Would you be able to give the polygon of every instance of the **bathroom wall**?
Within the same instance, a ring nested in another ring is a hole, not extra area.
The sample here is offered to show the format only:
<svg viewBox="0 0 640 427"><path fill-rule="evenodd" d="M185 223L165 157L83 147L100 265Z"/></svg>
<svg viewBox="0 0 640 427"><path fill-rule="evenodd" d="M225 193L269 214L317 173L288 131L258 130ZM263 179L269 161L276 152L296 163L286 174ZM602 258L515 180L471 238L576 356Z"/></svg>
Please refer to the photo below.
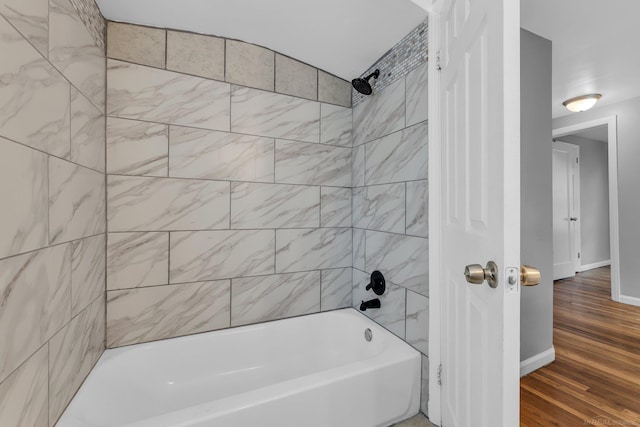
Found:
<svg viewBox="0 0 640 427"><path fill-rule="evenodd" d="M383 307L364 312L369 316L420 351L423 356L423 383L422 412L427 412L428 390L428 321L429 316L428 249L428 134L427 129L428 108L426 51L417 49L413 51L406 46L420 45L426 47L426 22L415 30L375 64L370 69L380 68L381 75L387 75L386 65L391 57L401 64L396 69L403 70L382 90L374 90L374 94L353 107L353 117L352 219L353 227L353 306L359 308L361 301L379 297L365 288L374 270L380 270L386 278L387 290L380 298ZM416 33L425 40L415 40Z"/></svg>
<svg viewBox="0 0 640 427"><path fill-rule="evenodd" d="M0 229L0 426L45 426L54 424L104 349L105 267L105 73L104 34L100 32L101 16L93 0L0 0L0 195L2 199Z"/></svg>
<svg viewBox="0 0 640 427"><path fill-rule="evenodd" d="M351 306L351 255L352 251L351 198L352 111L350 83L315 68L262 47L224 38L110 22L107 33L107 196L108 243L107 248L107 347L113 347Z"/></svg>

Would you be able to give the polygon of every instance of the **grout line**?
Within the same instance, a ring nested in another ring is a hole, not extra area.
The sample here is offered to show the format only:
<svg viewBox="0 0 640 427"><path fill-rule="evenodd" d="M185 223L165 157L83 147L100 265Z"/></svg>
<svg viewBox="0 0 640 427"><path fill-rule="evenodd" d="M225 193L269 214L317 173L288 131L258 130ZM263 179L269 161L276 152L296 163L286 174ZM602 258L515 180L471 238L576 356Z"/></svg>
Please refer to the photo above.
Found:
<svg viewBox="0 0 640 427"><path fill-rule="evenodd" d="M275 185L276 181L276 161L277 145L275 137L272 141L273 155L273 181L272 181Z"/></svg>
<svg viewBox="0 0 640 427"><path fill-rule="evenodd" d="M294 139L277 136L269 136L257 134L250 134L250 133L208 128L200 127L189 125L158 122L160 121L147 120L136 118L122 117L114 115L107 115L108 118L131 121L141 123L145 123L168 126L179 128L191 129L205 131L209 133L221 133L245 136L250 136L265 139L275 139L285 141L295 142L303 144L314 144L328 147L345 148L352 149L353 147L349 145L339 145L309 141L302 141L298 139Z"/></svg>
<svg viewBox="0 0 640 427"><path fill-rule="evenodd" d="M51 1L47 1L47 42L46 55L44 55L45 60L49 61L49 54L51 47L51 40L50 36L51 30ZM24 36L9 20L5 18L8 23L21 35L23 39L27 41L36 51L40 52L31 42L28 37Z"/></svg>
<svg viewBox="0 0 640 427"><path fill-rule="evenodd" d="M323 275L323 271L321 270L319 270L320 274L320 282L318 287L319 289L319 311L322 312L322 293Z"/></svg>
<svg viewBox="0 0 640 427"><path fill-rule="evenodd" d="M3 139L35 151L46 155L49 157L61 160L65 162L73 164L74 166L78 166L91 171L101 174L105 174L105 172L77 163L63 157L48 152L43 150L26 144L4 136L2 136Z"/></svg>
<svg viewBox="0 0 640 427"><path fill-rule="evenodd" d="M318 142L319 144L323 144L322 133L322 126L323 122L322 115L322 103L319 103L318 114ZM329 145L331 144L327 144L325 145Z"/></svg>
<svg viewBox="0 0 640 427"><path fill-rule="evenodd" d="M50 155L45 158L46 167L45 165L46 171L46 184L47 198L46 203L47 225L47 232L46 237L47 247L51 247L51 185L51 178Z"/></svg>
<svg viewBox="0 0 640 427"><path fill-rule="evenodd" d="M166 337L134 342L128 342L124 344L118 344L112 345L109 349L128 347L142 343L150 343L163 341L181 337L193 336L213 332L234 329L252 325L272 323L277 321L298 318L313 315L321 314L319 311L312 312L296 315L266 320L261 320L251 323L244 323L236 325L231 325L227 327L214 328L199 332L193 332L174 337ZM351 307L345 307L343 308L333 309L325 311L326 312L336 311L353 308ZM388 330L387 328L382 325L378 324L382 327Z"/></svg>
<svg viewBox="0 0 640 427"><path fill-rule="evenodd" d="M169 178L170 176L170 170L171 170L170 166L172 162L171 161L171 157L170 153L171 149L172 131L172 125L165 125L166 127L166 132L167 136L166 140L167 146L167 159L166 172L166 176L161 176L164 177Z"/></svg>
<svg viewBox="0 0 640 427"><path fill-rule="evenodd" d="M104 36L105 48L104 52L105 56L104 63L105 68L104 83L105 102L104 127L104 190L105 230L104 235L105 251L104 255L105 259L104 284L103 287L104 309L104 332L102 341L103 349L107 346L108 317L107 312L107 301L108 277L108 264L109 260L108 255L108 243L109 237L108 233L109 227L109 219L107 214L108 204L108 165L109 161L108 154L108 127L107 104L107 93L108 89L107 72L107 58L106 60L108 38L107 37L107 22L105 22L105 32Z"/></svg>
<svg viewBox="0 0 640 427"><path fill-rule="evenodd" d="M13 258L30 254L34 254L36 252L52 248L63 245L70 244L76 241L87 239L105 234L105 232L102 232L90 235L81 237L74 239L61 242L54 243L54 244L50 243L46 246L45 246L27 251L14 254L1 258L0 257L0 261L4 261Z"/></svg>
<svg viewBox="0 0 640 427"><path fill-rule="evenodd" d="M363 231L364 237L363 236L364 244L363 252L364 254L364 259L363 262L365 271L367 268L367 232L365 231Z"/></svg>
<svg viewBox="0 0 640 427"><path fill-rule="evenodd" d="M229 280L229 327L231 327L233 318L233 293L234 279L232 278L230 279Z"/></svg>
<svg viewBox="0 0 640 427"><path fill-rule="evenodd" d="M277 92L274 90L270 90L259 87L242 84L231 81L228 80L226 62L226 55L227 49L225 44L225 75L224 80L213 79L209 77L185 72L162 68L155 66L133 62L130 60L111 57L106 57L107 60L115 61L147 68L170 72L215 82L239 86L246 88L271 94L275 94L294 98L310 102L320 102L346 108L352 108L351 105L345 105L327 101L321 101L303 97L298 95L281 92Z"/></svg>
<svg viewBox="0 0 640 427"><path fill-rule="evenodd" d="M408 195L407 190L407 182L404 182L404 231L405 236L407 233L407 220L408 212L407 208L408 204L407 195Z"/></svg>
<svg viewBox="0 0 640 427"><path fill-rule="evenodd" d="M73 275L74 277L73 270L73 263L74 247L77 243L82 241L75 241L70 242L69 246L66 250L70 251L69 252L69 297L70 295L69 302L69 311L71 319L72 321L75 316L73 314L73 298L74 294L73 290L74 284ZM64 327L60 329L61 331Z"/></svg>
<svg viewBox="0 0 640 427"><path fill-rule="evenodd" d="M69 103L68 107L69 119L69 161L73 162L73 120L73 112L72 105L74 97L73 96L73 88L69 85Z"/></svg>
<svg viewBox="0 0 640 427"><path fill-rule="evenodd" d="M286 272L262 274L246 275L235 276L219 278L210 278L169 283L140 286L131 286L113 289L109 289L107 293L136 290L159 288L171 286L191 285L203 282L220 282L231 281L241 279L253 279L263 277L268 278L274 276L305 274L316 272L332 271L349 269L354 268L349 266L343 266L341 267L319 268L313 268L305 270L287 271ZM93 299L89 305L102 296L101 295ZM72 319L78 316L86 307L81 312L72 317Z"/></svg>
<svg viewBox="0 0 640 427"><path fill-rule="evenodd" d="M233 127L233 123L232 118L233 120L233 103L234 91L233 86L230 86L229 89L229 133L232 133ZM226 60L225 62L225 68L226 66Z"/></svg>
<svg viewBox="0 0 640 427"><path fill-rule="evenodd" d="M166 233L168 234L167 241L167 284L171 284L171 233L170 231Z"/></svg>
<svg viewBox="0 0 640 427"><path fill-rule="evenodd" d="M280 274L278 273L277 262L277 254L278 250L277 241L277 231L275 228L274 230L274 274Z"/></svg>
<svg viewBox="0 0 640 427"><path fill-rule="evenodd" d="M319 186L319 219L318 228L322 227L323 222L322 219L322 208L323 204L322 199L322 188L323 187Z"/></svg>
<svg viewBox="0 0 640 427"><path fill-rule="evenodd" d="M277 227L255 228L247 228L229 229L225 228L213 229L201 229L183 230L179 229L173 230L123 230L109 231L109 234L117 234L152 233L162 233L166 232L177 233L188 233L192 234L196 233L205 232L263 232L275 230L295 230L304 231L323 230L325 231L330 230L343 231L353 228L348 226L340 227L317 227ZM84 237L82 238L94 237L104 233L99 233L91 236ZM384 233L400 235L401 236L406 236L403 234L384 232ZM70 243L67 241L58 244ZM370 230L374 232L379 230ZM16 255L11 255L9 258Z"/></svg>
<svg viewBox="0 0 640 427"><path fill-rule="evenodd" d="M405 88L405 95L403 105L404 115L403 113L405 125L405 130L408 127L407 122L407 106L406 87L406 76L402 77Z"/></svg>
<svg viewBox="0 0 640 427"><path fill-rule="evenodd" d="M164 69L166 70L168 66L168 31L167 29L163 29L165 38L165 42L164 63Z"/></svg>
<svg viewBox="0 0 640 427"><path fill-rule="evenodd" d="M146 178L150 180L166 179L169 180L181 180L205 182L222 183L232 182L261 185L282 186L321 187L319 186L336 189L352 189L348 186L343 186L319 184L314 183L310 184L304 183L277 182L255 181L250 181L234 179L222 179L200 178L179 177L175 176L149 175L133 175L118 173L111 173L106 174L111 177L134 178ZM400 184L401 182L396 183L386 184L375 184L378 185L385 185ZM356 187L360 189L364 187Z"/></svg>

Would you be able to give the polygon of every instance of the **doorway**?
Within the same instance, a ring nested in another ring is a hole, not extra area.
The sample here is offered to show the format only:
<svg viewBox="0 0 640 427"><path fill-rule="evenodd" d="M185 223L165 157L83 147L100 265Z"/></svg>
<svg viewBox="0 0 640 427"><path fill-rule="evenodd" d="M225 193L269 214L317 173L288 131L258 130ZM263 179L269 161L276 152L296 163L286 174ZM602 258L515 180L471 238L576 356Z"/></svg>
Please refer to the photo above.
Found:
<svg viewBox="0 0 640 427"><path fill-rule="evenodd" d="M593 197L592 190L587 194L584 188L578 195L583 212L581 216L568 215L566 222L575 223L574 228L582 230L582 234L577 231L578 236L576 244L578 248L574 255L579 257L575 265L575 271L584 271L610 264L611 268L611 299L620 302L619 270L619 245L617 175L617 136L616 115L561 128L553 129L553 139L578 146L583 140L596 141L606 146L606 170L603 177L599 171L600 180L599 184L602 191L602 180L605 176L607 180L605 187L608 194L607 201ZM602 215L608 215L608 228L600 226L595 230L593 223L602 223ZM587 242L582 241L588 235L589 254L584 253L583 248ZM584 142L584 147L590 146L598 148L597 143ZM608 259L596 259L602 256L602 252L608 252ZM555 252L555 223L554 226L554 268L556 259ZM581 170L583 176L587 171L584 164ZM608 242L609 251L605 250ZM605 147L599 146L601 152ZM591 164L589 169L594 169Z"/></svg>
<svg viewBox="0 0 640 427"><path fill-rule="evenodd" d="M552 146L552 195L553 217L552 221L553 227L553 281L574 276L580 267L581 249L581 221L579 224L581 206L580 187L580 145L554 140ZM567 138L581 138L577 136L568 136ZM609 246L607 242L607 250Z"/></svg>

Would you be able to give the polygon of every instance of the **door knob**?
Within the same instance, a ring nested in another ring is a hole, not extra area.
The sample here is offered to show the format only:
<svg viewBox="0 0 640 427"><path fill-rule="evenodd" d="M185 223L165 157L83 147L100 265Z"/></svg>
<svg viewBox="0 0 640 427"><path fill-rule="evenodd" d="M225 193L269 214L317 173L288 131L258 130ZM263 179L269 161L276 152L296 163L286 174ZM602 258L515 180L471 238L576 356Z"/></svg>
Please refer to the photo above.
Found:
<svg viewBox="0 0 640 427"><path fill-rule="evenodd" d="M576 217L570 217L570 219L569 217L570 221L574 221L574 222L578 220L578 218Z"/></svg>
<svg viewBox="0 0 640 427"><path fill-rule="evenodd" d="M521 273L520 280L522 286L534 286L539 284L541 280L541 275L539 270L531 266L523 265L521 268Z"/></svg>
<svg viewBox="0 0 640 427"><path fill-rule="evenodd" d="M466 266L464 273L467 282L474 284L480 284L486 280L490 287L495 288L498 286L498 270L497 266L494 261L489 261L484 269L480 264L474 264Z"/></svg>

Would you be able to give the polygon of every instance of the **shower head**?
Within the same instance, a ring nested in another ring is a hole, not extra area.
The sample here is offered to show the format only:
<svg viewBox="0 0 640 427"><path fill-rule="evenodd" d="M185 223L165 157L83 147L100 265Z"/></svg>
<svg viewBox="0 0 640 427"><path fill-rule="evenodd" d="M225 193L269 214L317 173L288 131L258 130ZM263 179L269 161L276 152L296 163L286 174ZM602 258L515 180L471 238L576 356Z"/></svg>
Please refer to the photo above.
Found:
<svg viewBox="0 0 640 427"><path fill-rule="evenodd" d="M377 68L373 73L363 78L357 78L352 80L352 85L355 90L365 95L370 95L372 92L372 88L369 81L372 77L376 80L379 76L380 72Z"/></svg>

